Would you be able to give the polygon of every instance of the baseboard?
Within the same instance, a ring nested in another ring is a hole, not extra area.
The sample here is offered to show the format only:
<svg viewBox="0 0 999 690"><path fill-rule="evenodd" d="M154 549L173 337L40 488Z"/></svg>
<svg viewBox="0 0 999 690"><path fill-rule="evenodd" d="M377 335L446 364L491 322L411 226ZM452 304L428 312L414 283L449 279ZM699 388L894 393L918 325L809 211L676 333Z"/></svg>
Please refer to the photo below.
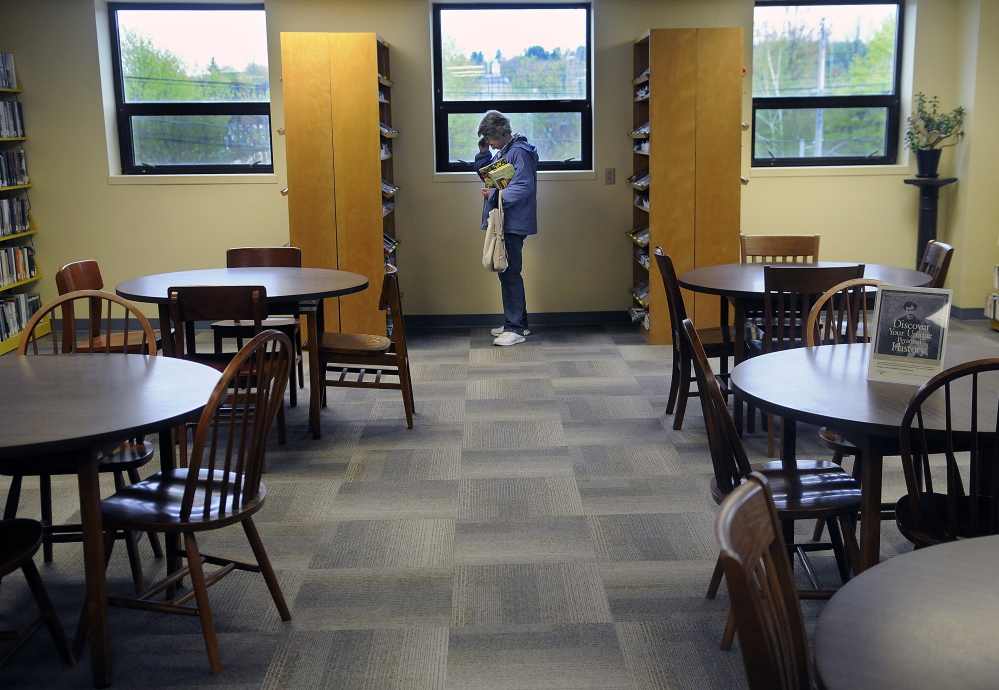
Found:
<svg viewBox="0 0 999 690"><path fill-rule="evenodd" d="M971 307L965 308L953 306L951 308L951 318L960 321L971 321L988 320L988 317L984 315L984 310L980 307Z"/></svg>
<svg viewBox="0 0 999 690"><path fill-rule="evenodd" d="M529 313L529 323L531 328L540 327L572 326L625 326L631 323L627 311L618 311ZM495 327L504 324L504 314L417 315L405 315L406 330L480 328Z"/></svg>

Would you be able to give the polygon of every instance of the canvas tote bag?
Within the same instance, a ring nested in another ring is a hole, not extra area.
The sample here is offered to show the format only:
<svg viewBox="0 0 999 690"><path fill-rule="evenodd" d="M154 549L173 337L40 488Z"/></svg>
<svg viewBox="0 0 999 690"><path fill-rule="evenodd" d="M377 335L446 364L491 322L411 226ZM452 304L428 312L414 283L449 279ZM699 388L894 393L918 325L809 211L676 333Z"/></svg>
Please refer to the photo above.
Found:
<svg viewBox="0 0 999 690"><path fill-rule="evenodd" d="M498 190L498 201L497 208L489 211L485 235L482 260L483 266L495 272L504 272L508 264L503 234L502 190Z"/></svg>

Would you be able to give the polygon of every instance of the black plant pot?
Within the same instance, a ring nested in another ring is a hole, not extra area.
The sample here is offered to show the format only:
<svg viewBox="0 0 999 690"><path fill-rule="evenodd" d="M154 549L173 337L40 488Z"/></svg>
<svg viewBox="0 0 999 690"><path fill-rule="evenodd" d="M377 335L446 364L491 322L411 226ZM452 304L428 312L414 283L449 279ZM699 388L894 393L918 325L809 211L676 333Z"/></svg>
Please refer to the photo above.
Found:
<svg viewBox="0 0 999 690"><path fill-rule="evenodd" d="M938 178L938 167L942 150L938 148L932 149L918 149L914 150L917 164L916 178Z"/></svg>

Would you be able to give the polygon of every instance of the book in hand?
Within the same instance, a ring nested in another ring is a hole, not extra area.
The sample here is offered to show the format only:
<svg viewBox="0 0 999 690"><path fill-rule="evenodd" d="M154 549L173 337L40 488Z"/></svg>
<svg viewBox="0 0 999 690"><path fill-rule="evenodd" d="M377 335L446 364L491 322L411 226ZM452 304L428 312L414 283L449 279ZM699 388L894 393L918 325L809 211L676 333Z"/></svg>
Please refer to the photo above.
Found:
<svg viewBox="0 0 999 690"><path fill-rule="evenodd" d="M953 291L947 289L879 286L876 300L867 379L920 385L942 371Z"/></svg>
<svg viewBox="0 0 999 690"><path fill-rule="evenodd" d="M480 169L479 171L487 187L502 189L506 188L513 177L515 172L514 167L502 158Z"/></svg>

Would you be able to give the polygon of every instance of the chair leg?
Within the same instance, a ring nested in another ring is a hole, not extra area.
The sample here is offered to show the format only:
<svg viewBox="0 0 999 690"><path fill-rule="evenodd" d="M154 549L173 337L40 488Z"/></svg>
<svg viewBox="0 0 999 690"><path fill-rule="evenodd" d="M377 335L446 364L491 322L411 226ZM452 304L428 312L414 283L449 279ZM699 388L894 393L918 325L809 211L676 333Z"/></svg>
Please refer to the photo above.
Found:
<svg viewBox="0 0 999 690"><path fill-rule="evenodd" d="M692 364L690 358L682 358L680 364L681 370L678 396L673 423L673 430L681 430L685 413L687 402L691 395L690 391Z"/></svg>
<svg viewBox="0 0 999 690"><path fill-rule="evenodd" d="M720 555L719 555L711 578L706 596L707 599L714 599L719 588L724 575L724 570Z"/></svg>
<svg viewBox="0 0 999 690"><path fill-rule="evenodd" d="M398 371L402 395L407 419L407 427L413 429L413 417L415 410L411 379L409 370L408 363L404 362L399 364Z"/></svg>
<svg viewBox="0 0 999 690"><path fill-rule="evenodd" d="M773 414L767 413L766 416L768 440L768 457L772 458L775 457L775 425L776 419Z"/></svg>
<svg viewBox="0 0 999 690"><path fill-rule="evenodd" d="M16 517L19 501L23 477L20 475L12 475L10 485L8 491L3 518L6 519L12 519Z"/></svg>
<svg viewBox="0 0 999 690"><path fill-rule="evenodd" d="M45 529L43 537L43 561L47 563L52 562L53 558L53 543L51 539L51 529L53 524L52 507L51 475L39 475L39 481L40 495L41 521Z"/></svg>
<svg viewBox="0 0 999 690"><path fill-rule="evenodd" d="M184 540L188 565L204 639L209 659L211 670L214 675L220 675L222 671L220 654L211 609L200 553L193 533L184 533Z"/></svg>
<svg viewBox="0 0 999 690"><path fill-rule="evenodd" d="M736 624L734 610L730 607L729 613L721 645L720 647L721 651L730 651L733 643L736 631Z"/></svg>
<svg viewBox="0 0 999 690"><path fill-rule="evenodd" d="M844 545L842 535L839 528L839 524L834 518L827 521L831 541L841 579L844 584L852 578L850 563Z"/></svg>
<svg viewBox="0 0 999 690"><path fill-rule="evenodd" d="M262 574L282 620L287 621L291 620L291 615L259 534L252 519L248 518L241 523Z"/></svg>
<svg viewBox="0 0 999 690"><path fill-rule="evenodd" d="M285 422L284 406L282 404L278 409L277 421L278 433L278 443L284 445L287 440L287 434Z"/></svg>
<svg viewBox="0 0 999 690"><path fill-rule="evenodd" d="M292 366L289 367L289 379L288 383L289 399L289 407L297 407L297 401L296 368L294 365L294 354L293 359ZM300 381L300 374L298 377Z"/></svg>
<svg viewBox="0 0 999 690"><path fill-rule="evenodd" d="M55 610L44 586L33 560L28 559L21 567L32 594L40 610L53 640L61 656L66 664L70 666L74 665L75 659L71 651Z"/></svg>
<svg viewBox="0 0 999 690"><path fill-rule="evenodd" d="M811 539L813 541L820 541L824 530L826 520L823 518L818 518L816 520Z"/></svg>
<svg viewBox="0 0 999 690"><path fill-rule="evenodd" d="M675 409L680 383L680 379L682 375L680 369L680 363L678 355L674 354L670 387L665 413L668 414L673 414Z"/></svg>

